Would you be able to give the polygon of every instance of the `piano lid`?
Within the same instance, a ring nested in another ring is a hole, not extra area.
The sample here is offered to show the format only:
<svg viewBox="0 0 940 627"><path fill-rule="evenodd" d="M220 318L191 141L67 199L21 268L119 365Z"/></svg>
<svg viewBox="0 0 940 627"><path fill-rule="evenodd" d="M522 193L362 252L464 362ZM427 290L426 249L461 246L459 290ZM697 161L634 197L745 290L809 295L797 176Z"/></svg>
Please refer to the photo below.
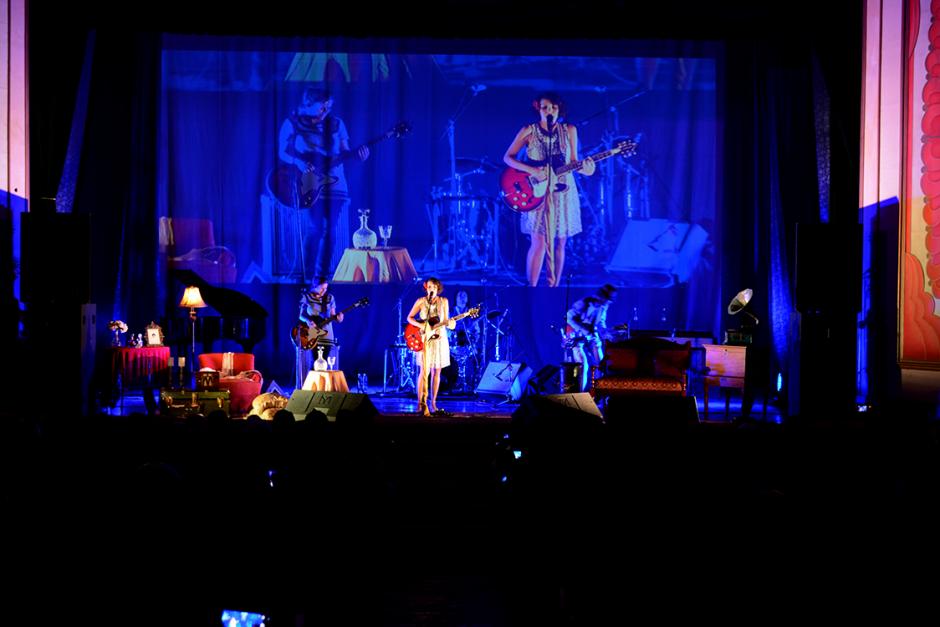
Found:
<svg viewBox="0 0 940 627"><path fill-rule="evenodd" d="M232 289L212 285L191 270L185 269L172 269L171 274L186 286L195 286L199 288L204 301L210 306L214 308L224 317L251 318L265 318L269 316L267 310L253 299L238 291Z"/></svg>

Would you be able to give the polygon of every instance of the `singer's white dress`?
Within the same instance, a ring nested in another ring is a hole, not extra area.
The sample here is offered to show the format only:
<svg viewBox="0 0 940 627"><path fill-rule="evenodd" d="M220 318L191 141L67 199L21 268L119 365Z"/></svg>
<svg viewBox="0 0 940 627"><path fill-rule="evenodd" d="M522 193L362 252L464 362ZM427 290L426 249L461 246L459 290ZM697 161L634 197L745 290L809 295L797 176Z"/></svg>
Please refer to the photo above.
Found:
<svg viewBox="0 0 940 627"><path fill-rule="evenodd" d="M438 330L438 338L426 342L424 351L415 353L416 363L420 366L423 359L427 359L427 368L442 368L450 366L450 350L446 326ZM446 298L440 296L435 303L430 305L425 301L417 317L423 321L432 318L446 319L449 313L449 306Z"/></svg>
<svg viewBox="0 0 940 627"><path fill-rule="evenodd" d="M552 192L552 203L547 197L539 209L522 213L520 217L520 231L527 234L538 233L554 233L554 237L569 237L582 232L581 209L576 182L573 173L569 172L558 178L557 182L567 185L566 190L559 192ZM554 132L550 134L537 123L531 125L527 141L526 151L529 161L547 161L549 152L553 155L556 166L570 162L568 134L566 124L557 124Z"/></svg>

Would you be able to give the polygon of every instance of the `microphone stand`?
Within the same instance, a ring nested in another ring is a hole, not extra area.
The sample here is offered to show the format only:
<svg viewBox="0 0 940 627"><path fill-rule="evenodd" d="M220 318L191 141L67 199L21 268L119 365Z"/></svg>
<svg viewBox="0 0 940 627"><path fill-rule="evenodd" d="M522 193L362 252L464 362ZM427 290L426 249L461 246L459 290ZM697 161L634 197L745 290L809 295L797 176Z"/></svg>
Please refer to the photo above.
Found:
<svg viewBox="0 0 940 627"><path fill-rule="evenodd" d="M548 161L546 195L544 202L546 211L544 215L545 227L546 251L549 262L549 271L551 278L557 280L555 273L554 238L554 229L549 230L552 225L549 211L554 209L553 186L552 181L554 153L554 147L553 137L557 124L557 120L553 120L552 116L548 115L546 123L548 134Z"/></svg>
<svg viewBox="0 0 940 627"><path fill-rule="evenodd" d="M456 173L455 128L456 122L463 114L468 109L471 102L478 94L480 90L470 87L468 88L470 92L469 98L464 92L461 98L451 117L448 119L447 126L441 138L446 135L448 139L448 143L450 164L450 192L453 197L459 198L462 194L461 183ZM450 267L456 266L456 258L458 241L450 242L454 247L453 258L449 260L453 265ZM457 214L462 216L462 211L461 200L456 200L457 204Z"/></svg>
<svg viewBox="0 0 940 627"><path fill-rule="evenodd" d="M512 364L511 357L511 353L508 351L506 352L509 353L508 358L507 365L495 375L498 380L502 380L501 376L506 370L511 369ZM509 311L508 308L500 317L497 323L497 342L498 340L498 335L503 334L503 332L499 329Z"/></svg>
<svg viewBox="0 0 940 627"><path fill-rule="evenodd" d="M641 88L629 96L619 101L614 104L597 111L577 122L573 123L575 126L582 127L589 125L590 121L595 118L610 112L616 112L616 109L626 103L648 92L648 90Z"/></svg>
<svg viewBox="0 0 940 627"><path fill-rule="evenodd" d="M412 283L406 286L397 300L396 309L397 307L398 333L392 347L387 347L385 351L386 356L383 362L383 395L387 393L387 385L388 379L387 372L388 352L389 348L394 349L398 365L397 370L398 380L397 391L401 392L407 385L411 390L416 390L416 383L414 379L413 367L407 364L408 356L408 350L405 345L404 326L406 322L403 315L403 299L416 283L421 279L416 276Z"/></svg>

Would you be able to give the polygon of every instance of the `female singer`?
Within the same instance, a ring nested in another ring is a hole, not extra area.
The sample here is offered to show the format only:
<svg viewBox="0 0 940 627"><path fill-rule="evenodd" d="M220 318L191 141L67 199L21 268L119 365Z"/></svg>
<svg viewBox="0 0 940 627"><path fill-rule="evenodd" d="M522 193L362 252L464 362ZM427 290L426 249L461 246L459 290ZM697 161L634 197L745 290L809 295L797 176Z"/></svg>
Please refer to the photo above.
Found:
<svg viewBox="0 0 940 627"><path fill-rule="evenodd" d="M450 365L450 348L446 330L442 328L433 333L425 332L424 349L416 355L420 370L417 386L418 404L418 411L428 417L433 413L439 415L449 415L447 411L437 408L436 401L440 383L441 369ZM418 299L411 309L407 319L408 323L424 331L446 320L446 329L455 329L456 323L449 318L449 308L448 299L441 296L444 287L437 278L428 278L423 285L427 295ZM431 398L428 404L428 375L431 376Z"/></svg>

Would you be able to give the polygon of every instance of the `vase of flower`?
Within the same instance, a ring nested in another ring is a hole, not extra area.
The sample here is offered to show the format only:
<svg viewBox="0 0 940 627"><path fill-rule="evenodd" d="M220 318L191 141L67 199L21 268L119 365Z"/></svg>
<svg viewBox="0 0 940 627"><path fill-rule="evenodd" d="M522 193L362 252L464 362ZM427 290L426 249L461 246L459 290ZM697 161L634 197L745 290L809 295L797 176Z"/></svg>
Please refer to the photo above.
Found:
<svg viewBox="0 0 940 627"><path fill-rule="evenodd" d="M369 209L359 209L360 228L353 234L353 246L357 249L371 249L376 247L377 241L377 236L375 232L368 228Z"/></svg>
<svg viewBox="0 0 940 627"><path fill-rule="evenodd" d="M120 347L121 343L120 334L127 333L128 327L126 323L120 320L113 320L109 322L109 329L113 334L111 345L114 347Z"/></svg>

